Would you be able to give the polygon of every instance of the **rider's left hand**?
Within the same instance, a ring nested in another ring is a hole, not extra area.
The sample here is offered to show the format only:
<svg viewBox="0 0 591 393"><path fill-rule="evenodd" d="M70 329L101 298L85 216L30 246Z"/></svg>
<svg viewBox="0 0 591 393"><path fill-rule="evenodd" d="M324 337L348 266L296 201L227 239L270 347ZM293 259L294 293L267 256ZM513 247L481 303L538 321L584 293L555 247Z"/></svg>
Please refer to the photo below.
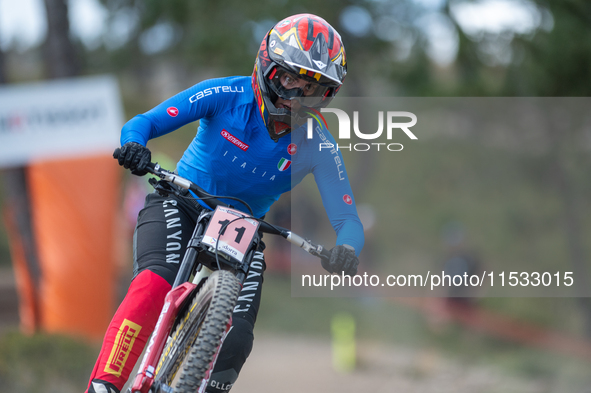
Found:
<svg viewBox="0 0 591 393"><path fill-rule="evenodd" d="M354 248L348 245L336 245L331 251L331 255L329 260L322 260L322 267L330 273L336 273L338 274L342 272L346 275L354 276L357 272L359 261L355 253Z"/></svg>

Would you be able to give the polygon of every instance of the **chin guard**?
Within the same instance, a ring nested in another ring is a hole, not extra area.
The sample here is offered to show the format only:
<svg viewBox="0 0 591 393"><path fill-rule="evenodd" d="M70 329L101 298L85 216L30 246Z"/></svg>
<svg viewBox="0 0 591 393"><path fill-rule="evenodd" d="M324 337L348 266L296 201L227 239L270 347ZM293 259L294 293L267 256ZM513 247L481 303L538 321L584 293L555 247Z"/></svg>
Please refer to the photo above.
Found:
<svg viewBox="0 0 591 393"><path fill-rule="evenodd" d="M274 124L275 135L276 137L273 141L277 142L279 138L288 134L291 133L291 126L285 123L277 121L275 121Z"/></svg>
<svg viewBox="0 0 591 393"><path fill-rule="evenodd" d="M291 112L284 109L280 109L280 115L269 114L269 119L273 122L271 126L272 131L267 127L270 136L276 143L280 138L290 134L294 130L306 124L307 119L310 117L309 112L310 108L304 106L297 112Z"/></svg>

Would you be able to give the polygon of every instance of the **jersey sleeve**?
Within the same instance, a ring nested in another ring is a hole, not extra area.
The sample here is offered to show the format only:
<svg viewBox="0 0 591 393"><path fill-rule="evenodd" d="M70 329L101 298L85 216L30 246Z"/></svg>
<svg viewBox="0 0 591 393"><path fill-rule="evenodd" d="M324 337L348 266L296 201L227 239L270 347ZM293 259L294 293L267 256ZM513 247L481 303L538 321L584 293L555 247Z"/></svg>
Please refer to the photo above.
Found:
<svg viewBox="0 0 591 393"><path fill-rule="evenodd" d="M341 153L335 148L336 144L333 138L326 129L321 130L334 147L330 148L325 144L316 154L312 167L312 171L326 211L330 221L337 235L336 245L348 244L354 248L358 257L364 244L364 233L362 224L358 216L354 198Z"/></svg>
<svg viewBox="0 0 591 393"><path fill-rule="evenodd" d="M200 119L214 116L223 110L229 103L225 95L215 93L226 89L232 89L225 77L203 81L184 91L177 94L158 105L146 113L135 116L125 124L122 130L120 141L122 145L128 142L136 142L145 146L148 140L153 139L171 132L187 124Z"/></svg>

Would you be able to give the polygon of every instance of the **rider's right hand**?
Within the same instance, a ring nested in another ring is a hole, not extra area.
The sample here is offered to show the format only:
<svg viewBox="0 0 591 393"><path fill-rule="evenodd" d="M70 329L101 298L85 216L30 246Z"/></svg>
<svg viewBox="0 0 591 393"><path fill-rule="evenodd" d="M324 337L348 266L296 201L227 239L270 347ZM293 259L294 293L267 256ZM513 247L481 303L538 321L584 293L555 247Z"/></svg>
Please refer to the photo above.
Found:
<svg viewBox="0 0 591 393"><path fill-rule="evenodd" d="M124 144L121 148L117 148L113 153L113 157L118 160L119 165L131 170L132 174L139 176L143 176L148 173L146 169L151 160L151 152L147 147L135 142L129 142Z"/></svg>

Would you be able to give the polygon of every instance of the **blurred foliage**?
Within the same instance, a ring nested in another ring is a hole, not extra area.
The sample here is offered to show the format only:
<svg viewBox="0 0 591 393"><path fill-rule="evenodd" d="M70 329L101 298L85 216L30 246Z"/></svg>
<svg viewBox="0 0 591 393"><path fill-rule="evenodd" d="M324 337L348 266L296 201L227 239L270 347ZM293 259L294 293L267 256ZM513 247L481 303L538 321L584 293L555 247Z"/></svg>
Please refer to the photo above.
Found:
<svg viewBox="0 0 591 393"><path fill-rule="evenodd" d="M105 38L107 43L88 60L103 58L103 62L88 61L89 68L96 69L108 59L120 69L142 69L148 56L142 48L146 48L159 32L166 31L171 43L166 49L159 53L155 53L152 59L165 58L182 63L183 67L190 70L209 69L218 76L233 74L247 75L252 72L257 49L265 33L278 21L290 15L308 12L320 15L335 26L342 35L348 52L356 54L349 59L349 67L354 70L360 70L371 64L372 54L382 52L386 44L372 35L362 38L357 38L338 28L338 19L345 7L360 3L356 1L325 0L320 2L311 0L295 1L269 1L257 2L255 7L252 3L237 0L227 1L221 4L203 0L199 1L176 0L169 1L100 0L110 12L110 24L126 23L131 30L129 40L114 50L108 50L109 45L120 45L116 43L109 44L109 34ZM361 80L365 73L352 72L348 78Z"/></svg>
<svg viewBox="0 0 591 393"><path fill-rule="evenodd" d="M569 251L564 230L563 213L559 190L552 184L552 172L542 156L482 145L473 138L446 138L440 137L415 144L405 144L405 152L376 155L378 159L364 188L356 188L355 194L357 205L368 204L376 208L377 220L370 232L366 232L366 244L360 255L361 271L367 270L382 276L441 270L451 247L445 241L444 230L451 222L461 225L464 235L461 247L475 254L486 271L562 271L571 269ZM545 298L493 298L485 297L475 300L477 304L511 317L557 329L569 334L582 335L584 324L580 311L570 298L549 299ZM307 178L292 193L292 201L300 201L303 197L316 202L316 212L322 216L321 244L333 244L335 239L321 206L314 181ZM591 198L582 201L581 216L583 238L591 237ZM343 152L350 176L355 177L358 171L365 173L366 168L359 164L362 153ZM585 180L585 168L578 168L576 175L579 195L590 195L591 191ZM297 222L291 225L297 233L309 233L310 229L297 228ZM587 254L591 254L591 243L585 242L584 247ZM293 216L298 212L298 205L294 203ZM376 168L396 168L396 170L376 170Z"/></svg>
<svg viewBox="0 0 591 393"><path fill-rule="evenodd" d="M299 0L260 1L255 4L237 0L226 1L222 4L204 0L99 0L107 11L106 26L102 36L88 47L79 38L76 43L85 73L116 72L125 87L134 86L133 97L125 104L132 107L147 99L138 94L154 83L155 74L164 62L176 76L174 88L161 93L166 96L177 88L185 88L206 77L234 74L247 75L252 72L256 51L264 34L279 20L290 15L307 12L321 15L341 33L348 55L349 73L341 95L362 96L590 96L591 86L586 82L591 75L591 4L585 0L514 0L515 4L525 6L538 21L532 31L518 32L516 27L496 31L465 32L453 11L463 5L484 2L465 0L418 1L394 0ZM18 81L43 77L39 67L40 52L37 47L23 53L11 46L7 54L9 81ZM444 25L457 42L457 54L450 64L436 63L429 55L431 38L428 27L434 19Z"/></svg>
<svg viewBox="0 0 591 393"><path fill-rule="evenodd" d="M444 95L451 96L581 96L590 95L591 85L582 82L591 77L591 5L586 0L538 0L534 2L520 1L541 19L533 32L520 33L507 29L495 33L483 32L475 36L466 34L453 15L453 8L471 1L442 1L440 7L428 7L421 2L397 0L383 1L361 0L287 1L263 1L256 4L234 0L218 4L203 0L199 1L178 0L164 2L148 0L100 0L109 12L109 26L101 47L86 54L88 71L109 70L144 70L157 59L179 62L185 70L208 70L218 76L230 74L247 74L251 72L257 47L265 32L277 21L289 15L306 12L321 15L341 33L348 54L349 75L342 94L356 96L387 95L395 92L399 95L422 96ZM425 24L433 14L450 24L457 34L458 52L455 61L449 65L438 65L428 57L429 38ZM352 30L350 26L343 26L344 17L347 12L362 21L369 15L371 25L367 31ZM496 63L491 47L510 61ZM147 55L145 48L162 46L161 50ZM165 36L166 43L158 43L159 37Z"/></svg>
<svg viewBox="0 0 591 393"><path fill-rule="evenodd" d="M88 383L88 372L92 369L96 356L97 348L71 338L53 335L39 334L33 336L23 335L19 333L8 333L0 336L0 391L7 392L32 393L66 393L78 391Z"/></svg>
<svg viewBox="0 0 591 393"><path fill-rule="evenodd" d="M539 0L536 2L548 9L553 19L553 26L551 31L544 31L536 33L533 37L518 37L512 44L516 59L509 65L505 82L501 94L506 95L531 96L591 96L591 66L591 3L585 0Z"/></svg>

